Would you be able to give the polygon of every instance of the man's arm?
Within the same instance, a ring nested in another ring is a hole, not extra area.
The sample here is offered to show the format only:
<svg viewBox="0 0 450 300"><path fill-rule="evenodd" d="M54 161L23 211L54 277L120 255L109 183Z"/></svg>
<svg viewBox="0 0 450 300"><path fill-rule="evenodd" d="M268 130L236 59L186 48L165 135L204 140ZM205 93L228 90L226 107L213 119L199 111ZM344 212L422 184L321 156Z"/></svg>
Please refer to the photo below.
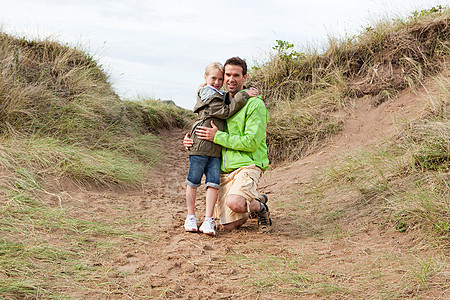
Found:
<svg viewBox="0 0 450 300"><path fill-rule="evenodd" d="M225 117L226 118L232 115L241 109L246 103L249 97L254 97L258 95L258 90L254 88L249 88L245 93L243 92L237 94L241 94L237 100L238 101L231 101L233 102L229 105L231 110L226 112L222 111L217 112L218 115L213 116L220 118L220 113L225 113L229 116ZM218 129L211 120L211 128L202 126L197 127L196 133L200 139L206 139L204 140L214 141L214 136ZM183 145L187 151L193 144L193 139L190 138L190 133L187 133L183 140ZM223 104L223 100L221 100Z"/></svg>
<svg viewBox="0 0 450 300"><path fill-rule="evenodd" d="M224 147L235 150L249 152L255 152L265 136L267 120L267 109L262 101L255 101L255 106L251 108L246 119L243 133L227 132L219 131L216 133L213 141L218 144Z"/></svg>
<svg viewBox="0 0 450 300"><path fill-rule="evenodd" d="M209 140L224 147L235 150L249 152L254 152L265 137L265 133L267 121L267 109L262 101L255 101L248 113L248 116L245 122L244 132L242 134L238 133L229 133L221 131L218 131L217 127L213 126L213 128L203 127L199 127L196 132L200 139Z"/></svg>
<svg viewBox="0 0 450 300"><path fill-rule="evenodd" d="M235 98L231 100L230 104L225 104L223 98L219 97L215 97L211 99L209 103L210 111L209 116L214 117L221 119L226 119L230 117L243 108L249 99L249 95L245 92L239 92Z"/></svg>
<svg viewBox="0 0 450 300"><path fill-rule="evenodd" d="M190 133L188 132L185 136L183 140L183 144L186 150L189 150L190 146L191 148L193 144L193 139L190 138Z"/></svg>

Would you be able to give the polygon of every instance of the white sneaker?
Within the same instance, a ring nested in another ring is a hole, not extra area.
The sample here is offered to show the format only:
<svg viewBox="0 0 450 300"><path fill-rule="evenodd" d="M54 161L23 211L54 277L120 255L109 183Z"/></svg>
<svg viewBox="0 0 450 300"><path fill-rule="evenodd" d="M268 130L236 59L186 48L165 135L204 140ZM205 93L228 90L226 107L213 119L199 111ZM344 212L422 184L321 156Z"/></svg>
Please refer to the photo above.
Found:
<svg viewBox="0 0 450 300"><path fill-rule="evenodd" d="M189 232L197 232L198 230L197 223L198 219L194 216L187 216L184 226L186 231Z"/></svg>
<svg viewBox="0 0 450 300"><path fill-rule="evenodd" d="M205 220L202 224L199 229L199 231L211 236L215 236L216 232L215 231L215 222L214 218L212 218L208 220L210 221Z"/></svg>

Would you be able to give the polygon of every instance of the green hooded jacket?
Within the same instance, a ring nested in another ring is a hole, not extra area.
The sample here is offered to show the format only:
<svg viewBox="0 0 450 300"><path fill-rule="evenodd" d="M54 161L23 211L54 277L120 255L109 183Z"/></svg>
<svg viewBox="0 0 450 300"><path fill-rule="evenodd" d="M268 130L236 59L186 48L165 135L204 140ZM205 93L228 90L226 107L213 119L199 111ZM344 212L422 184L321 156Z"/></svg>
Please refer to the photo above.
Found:
<svg viewBox="0 0 450 300"><path fill-rule="evenodd" d="M266 134L266 128L268 121L268 114L267 109L261 97L261 96L249 98L245 106L238 112L226 120L227 127L226 131L217 131L214 138L214 143L218 144L222 146L222 171L228 173L241 167L248 166L254 164L264 171L268 169L269 161L267 153Z"/></svg>

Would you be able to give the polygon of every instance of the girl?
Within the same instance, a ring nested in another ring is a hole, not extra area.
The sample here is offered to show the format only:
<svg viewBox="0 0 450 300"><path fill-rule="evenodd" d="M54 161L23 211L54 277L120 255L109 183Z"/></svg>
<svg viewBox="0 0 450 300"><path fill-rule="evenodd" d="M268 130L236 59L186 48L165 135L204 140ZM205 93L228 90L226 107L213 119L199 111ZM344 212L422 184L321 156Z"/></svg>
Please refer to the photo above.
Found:
<svg viewBox="0 0 450 300"><path fill-rule="evenodd" d="M212 62L206 67L204 77L206 82L199 90L197 94L197 102L194 108L194 112L198 114L197 120L194 124L190 133L190 137L194 140L193 146L189 148L189 159L190 163L189 172L186 181L187 186L186 191L186 198L188 214L184 224L186 232L195 232L199 231L215 237L215 223L212 216L217 197L220 180L219 181L221 160L221 146L210 141L199 139L195 133L195 129L199 126L204 126L211 127L212 120L219 130L223 130L225 125L225 120L240 110L246 103L249 98L257 95L258 91L253 88L239 92L227 105L225 102L225 93L222 89L224 68L219 62ZM198 230L197 226L198 219L195 216L195 202L197 189L200 185L203 174L206 176L206 209L204 221Z"/></svg>

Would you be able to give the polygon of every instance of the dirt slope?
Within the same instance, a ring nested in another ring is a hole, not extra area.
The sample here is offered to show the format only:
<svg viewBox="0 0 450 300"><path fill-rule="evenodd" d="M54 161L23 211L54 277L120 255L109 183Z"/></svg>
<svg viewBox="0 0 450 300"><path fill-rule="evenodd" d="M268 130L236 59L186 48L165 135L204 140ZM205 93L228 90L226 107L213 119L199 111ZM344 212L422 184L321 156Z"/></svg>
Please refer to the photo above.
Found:
<svg viewBox="0 0 450 300"><path fill-rule="evenodd" d="M320 151L294 163L281 165L267 171L261 184L261 192L268 194L274 223L272 235L258 234L256 220L251 220L238 231L231 232L219 231L217 237L185 233L183 226L185 215L184 182L188 167L188 157L182 146L183 131L178 130L162 133L161 138L164 159L152 173L141 190L127 191L104 190L98 191L76 188L66 191L77 204L80 214L87 211L92 212L92 217L115 218L122 214L131 212L135 218L149 221L153 225L139 227L135 230L151 236L151 240L143 241L129 239L123 240L119 249L107 257L98 257L96 262L110 269L108 285L110 293L106 298L117 299L170 298L193 299L404 299L417 297L421 299L448 299L448 253L438 253L411 246L413 237L379 225L376 217L352 217L340 223L338 228L327 228L317 216L317 207L308 198L301 198L302 185L343 153L370 145L393 131L395 122L404 118L414 118L420 115L425 105L425 93L404 92L396 99L375 107L369 105L370 99L363 99L353 106L351 114L344 116L345 124L342 132ZM432 256L444 266L423 284L420 277L421 263ZM87 298L105 297L92 287L70 292L73 297ZM340 198L338 194L333 205L351 206L353 200L349 194ZM204 208L203 189L197 201L197 216L203 221Z"/></svg>

